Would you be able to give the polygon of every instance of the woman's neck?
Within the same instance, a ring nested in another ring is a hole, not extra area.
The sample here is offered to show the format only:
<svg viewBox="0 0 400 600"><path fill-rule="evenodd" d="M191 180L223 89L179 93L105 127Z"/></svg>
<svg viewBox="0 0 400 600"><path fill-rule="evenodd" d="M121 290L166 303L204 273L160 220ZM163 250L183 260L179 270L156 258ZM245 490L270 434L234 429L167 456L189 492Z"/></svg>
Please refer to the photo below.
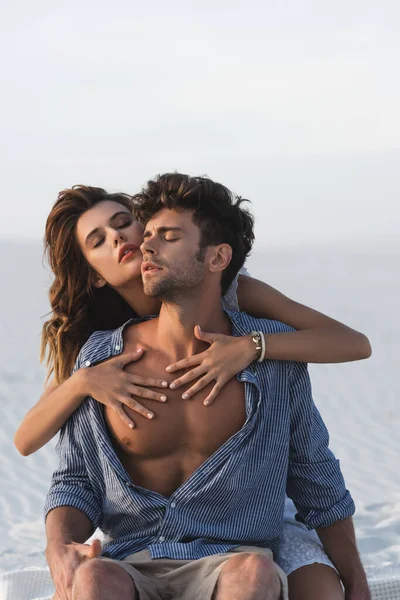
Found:
<svg viewBox="0 0 400 600"><path fill-rule="evenodd" d="M136 281L130 283L129 287L117 290L118 292L124 299L138 316L141 317L158 314L161 307L161 301L157 298L146 296L143 289L142 279L141 278Z"/></svg>

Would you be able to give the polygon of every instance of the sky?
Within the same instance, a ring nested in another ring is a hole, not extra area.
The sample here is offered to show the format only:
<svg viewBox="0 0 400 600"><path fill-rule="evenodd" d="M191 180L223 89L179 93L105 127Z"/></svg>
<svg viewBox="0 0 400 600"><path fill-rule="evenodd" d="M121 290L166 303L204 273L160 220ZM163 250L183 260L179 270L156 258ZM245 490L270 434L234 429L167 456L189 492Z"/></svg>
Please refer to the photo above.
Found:
<svg viewBox="0 0 400 600"><path fill-rule="evenodd" d="M396 0L349 0L209 1L196 2L149 0L79 1L15 0L0 5L0 66L1 70L0 123L0 157L2 168L0 239L42 239L46 217L60 190L80 183L133 193L155 174L173 170L212 177L252 201L258 246L324 242L336 244L376 241L385 244L400 238L400 3Z"/></svg>

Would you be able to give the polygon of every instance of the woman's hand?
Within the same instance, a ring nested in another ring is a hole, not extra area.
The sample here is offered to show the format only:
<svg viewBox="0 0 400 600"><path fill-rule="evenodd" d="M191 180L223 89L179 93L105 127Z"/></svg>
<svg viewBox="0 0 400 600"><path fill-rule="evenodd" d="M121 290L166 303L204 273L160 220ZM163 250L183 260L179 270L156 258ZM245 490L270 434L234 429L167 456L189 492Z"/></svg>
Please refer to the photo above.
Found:
<svg viewBox="0 0 400 600"><path fill-rule="evenodd" d="M167 388L168 382L157 379L141 377L134 374L127 373L124 369L127 364L138 361L143 355L143 349L139 348L136 352L120 355L96 366L81 369L74 374L81 379L80 386L84 396L90 396L99 402L113 409L125 424L132 428L136 427L125 411L124 406L128 407L139 414L149 419L153 418L154 414L131 397L136 396L166 403L167 397L163 394L152 391L148 387L158 387Z"/></svg>
<svg viewBox="0 0 400 600"><path fill-rule="evenodd" d="M195 367L182 376L171 383L170 388L175 389L202 376L190 389L183 394L182 398L187 400L202 389L212 381L216 382L210 393L202 403L209 406L229 380L245 368L256 359L257 351L251 335L239 337L233 337L222 334L206 333L201 330L200 326L195 326L194 335L199 339L211 345L206 351L168 366L166 370L171 373L186 368Z"/></svg>

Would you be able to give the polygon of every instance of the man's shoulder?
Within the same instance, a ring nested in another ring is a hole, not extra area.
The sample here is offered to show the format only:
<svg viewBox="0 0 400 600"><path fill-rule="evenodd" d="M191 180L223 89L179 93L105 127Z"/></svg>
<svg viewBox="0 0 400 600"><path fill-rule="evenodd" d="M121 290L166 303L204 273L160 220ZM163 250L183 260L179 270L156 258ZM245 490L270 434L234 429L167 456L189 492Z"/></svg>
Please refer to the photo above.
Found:
<svg viewBox="0 0 400 600"><path fill-rule="evenodd" d="M279 321L256 318L243 312L228 312L229 316L238 330L242 330L242 334L250 333L252 331L261 331L266 334L275 334L295 331L295 329Z"/></svg>
<svg viewBox="0 0 400 600"><path fill-rule="evenodd" d="M75 364L74 371L82 367L89 367L92 363L104 361L111 356L118 354L123 350L123 330L129 325L133 325L141 323L143 319L137 318L133 318L121 325L119 328L107 330L98 330L92 333L89 338L82 347L79 353Z"/></svg>
<svg viewBox="0 0 400 600"><path fill-rule="evenodd" d="M77 363L79 362L78 368L85 366L90 366L90 363L102 359L100 358L103 354L107 353L111 345L113 337L118 333L118 329L113 330L100 330L93 332L89 338L82 347L78 356Z"/></svg>

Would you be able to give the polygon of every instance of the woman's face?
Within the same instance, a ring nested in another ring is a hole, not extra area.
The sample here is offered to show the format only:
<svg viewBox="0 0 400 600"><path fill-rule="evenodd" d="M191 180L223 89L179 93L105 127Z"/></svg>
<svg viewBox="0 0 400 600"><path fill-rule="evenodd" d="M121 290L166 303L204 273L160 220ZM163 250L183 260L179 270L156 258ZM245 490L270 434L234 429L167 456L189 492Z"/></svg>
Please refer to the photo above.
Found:
<svg viewBox="0 0 400 600"><path fill-rule="evenodd" d="M80 247L88 262L99 277L95 284L99 286L106 282L115 289L123 288L127 286L134 280L141 278L141 272L142 254L139 247L143 241L143 228L134 218L128 208L114 201L102 201L87 211L77 220L76 235Z"/></svg>

